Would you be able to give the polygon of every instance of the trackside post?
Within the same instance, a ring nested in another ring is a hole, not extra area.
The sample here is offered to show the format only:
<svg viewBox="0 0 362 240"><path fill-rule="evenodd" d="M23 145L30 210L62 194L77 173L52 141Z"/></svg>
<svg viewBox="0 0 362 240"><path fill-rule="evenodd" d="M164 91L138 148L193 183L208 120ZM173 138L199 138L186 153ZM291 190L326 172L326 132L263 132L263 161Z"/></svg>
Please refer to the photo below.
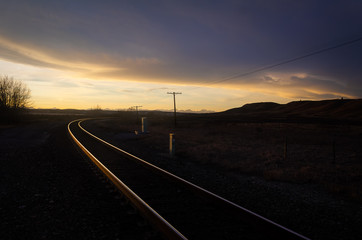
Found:
<svg viewBox="0 0 362 240"><path fill-rule="evenodd" d="M142 133L147 133L148 131L148 124L147 117L142 117Z"/></svg>
<svg viewBox="0 0 362 240"><path fill-rule="evenodd" d="M173 157L175 156L175 134L173 133L171 133L169 134L170 138L169 148L170 156Z"/></svg>

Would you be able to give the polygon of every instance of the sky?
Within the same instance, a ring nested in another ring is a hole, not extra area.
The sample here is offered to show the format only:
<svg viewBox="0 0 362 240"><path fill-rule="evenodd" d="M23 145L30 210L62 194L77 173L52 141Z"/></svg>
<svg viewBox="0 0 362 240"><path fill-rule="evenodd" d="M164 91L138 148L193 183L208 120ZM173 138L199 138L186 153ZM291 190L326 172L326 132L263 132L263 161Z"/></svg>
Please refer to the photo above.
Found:
<svg viewBox="0 0 362 240"><path fill-rule="evenodd" d="M323 1L317 0L289 1L285 0L199 1L146 0L142 1L102 0L66 0L58 1L46 0L0 1L0 75L6 75L22 81L29 87L32 93L32 106L36 108L66 108L87 109L99 106L105 109L126 109L136 105L149 110L168 110L173 108L173 97L166 92L183 92L176 96L177 110L222 111L253 102L272 102L285 103L298 100L315 100L339 98L362 98L362 0L335 0ZM304 58L299 58L324 49L330 49Z"/></svg>

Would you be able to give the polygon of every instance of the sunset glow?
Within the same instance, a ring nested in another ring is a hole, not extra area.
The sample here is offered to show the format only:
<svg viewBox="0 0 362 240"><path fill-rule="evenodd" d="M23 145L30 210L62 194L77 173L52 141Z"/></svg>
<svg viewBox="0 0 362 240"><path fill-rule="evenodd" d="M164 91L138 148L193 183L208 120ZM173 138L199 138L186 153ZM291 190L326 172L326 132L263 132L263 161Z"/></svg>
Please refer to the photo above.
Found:
<svg viewBox="0 0 362 240"><path fill-rule="evenodd" d="M141 3L110 1L18 1L0 4L3 13L0 17L0 73L25 82L32 91L32 100L34 108L66 108L87 109L97 105L111 109L125 109L134 105L142 105L144 109L172 110L172 101L166 93L170 91L182 92L178 102L178 109L198 111L202 110L221 111L251 102L270 101L281 103L303 99L315 100L345 97L350 98L362 98L361 67L362 41L298 61L244 76L247 72L344 42L359 36L362 23L360 12L362 5L354 1L334 1L333 7L326 8L317 1L307 1L298 4L276 1L271 5L270 1L245 1L241 3L230 1L214 1L206 4L185 2L152 4L146 1Z"/></svg>

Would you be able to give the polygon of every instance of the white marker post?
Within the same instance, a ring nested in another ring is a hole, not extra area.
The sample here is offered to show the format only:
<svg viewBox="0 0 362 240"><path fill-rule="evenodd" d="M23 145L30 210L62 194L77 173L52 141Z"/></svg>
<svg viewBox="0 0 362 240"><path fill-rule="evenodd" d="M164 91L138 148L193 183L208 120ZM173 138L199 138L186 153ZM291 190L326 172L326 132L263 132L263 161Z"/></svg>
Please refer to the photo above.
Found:
<svg viewBox="0 0 362 240"><path fill-rule="evenodd" d="M148 132L148 128L147 117L142 117L142 133L147 133Z"/></svg>
<svg viewBox="0 0 362 240"><path fill-rule="evenodd" d="M173 157L175 156L175 134L173 133L168 134L170 135L170 139L169 148L170 156Z"/></svg>

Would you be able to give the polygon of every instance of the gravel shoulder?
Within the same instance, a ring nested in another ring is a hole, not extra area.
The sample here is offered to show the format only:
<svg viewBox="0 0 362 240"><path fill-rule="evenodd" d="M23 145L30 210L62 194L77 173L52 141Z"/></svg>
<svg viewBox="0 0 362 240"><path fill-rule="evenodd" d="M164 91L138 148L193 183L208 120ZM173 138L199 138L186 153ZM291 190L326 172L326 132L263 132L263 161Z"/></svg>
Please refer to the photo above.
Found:
<svg viewBox="0 0 362 240"><path fill-rule="evenodd" d="M67 134L67 121L60 121L56 122L41 122L0 128L0 222L1 239L145 239L146 234L152 234L152 230L145 226L141 226L144 222L113 190L88 163L76 149Z"/></svg>

